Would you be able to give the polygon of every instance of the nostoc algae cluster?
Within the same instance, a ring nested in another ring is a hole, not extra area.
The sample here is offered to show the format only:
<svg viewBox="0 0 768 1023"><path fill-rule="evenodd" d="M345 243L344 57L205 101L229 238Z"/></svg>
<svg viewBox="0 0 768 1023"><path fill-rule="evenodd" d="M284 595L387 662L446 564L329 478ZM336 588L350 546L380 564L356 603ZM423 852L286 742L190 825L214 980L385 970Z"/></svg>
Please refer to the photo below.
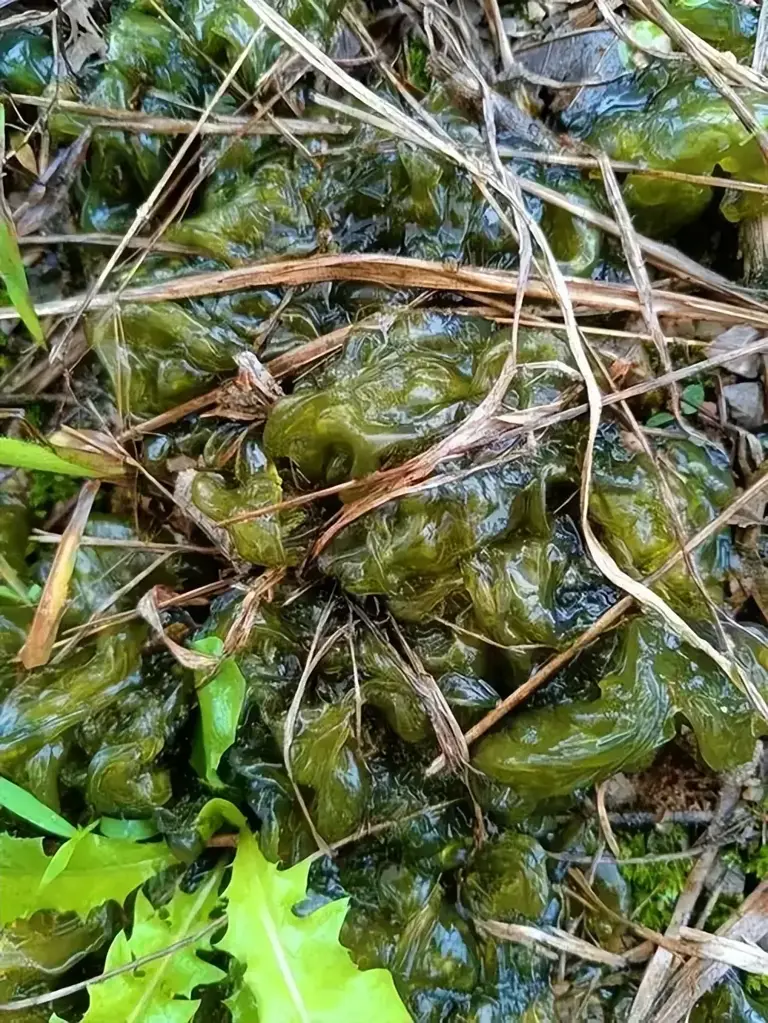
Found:
<svg viewBox="0 0 768 1023"><path fill-rule="evenodd" d="M766 727L744 690L665 615L632 609L469 748L469 763L453 771L428 769L445 744L446 714L465 732L610 610L623 595L596 566L583 530L579 493L585 471L592 473L588 517L597 539L619 568L639 582L660 572L687 539L714 522L733 499L738 482L721 435L673 425L647 431L645 448L623 419L606 410L588 467L585 420L574 418L531 433L519 428L453 454L431 476L409 478L331 537L324 532L365 493L364 477L386 473L455 433L482 406L516 343L518 366L499 406L507 414L558 410L583 400L580 375L564 330L528 320L516 331L508 307L470 307L455 296L341 281L129 302L85 315L89 405L118 432L218 388L205 410L157 425L135 442L141 494L104 486L78 549L58 641L46 666L24 672L18 658L54 555L34 534L52 508L35 509L30 475L5 473L0 488L0 773L78 824L103 816L150 822L187 864L202 850L189 822L210 795L224 795L249 815L266 857L287 866L332 846L312 864L305 913L332 897L352 896L341 938L360 968L387 967L414 1020L541 1023L568 1018L550 955L491 935L482 921L553 926L563 918L566 867L550 854L604 850L586 799L595 783L646 769L663 748L683 748L704 773L744 772ZM45 127L54 151L91 131L88 154L50 228L122 235L168 169L180 137L152 131L152 118L197 119L255 32L247 57L214 112L217 119L254 112L250 99L280 61L278 116L323 125L253 134L203 134L155 226L171 211L159 251L135 253L109 285L134 287L316 253L378 253L505 270L519 267L518 239L497 199L467 170L343 108L319 74L308 78L244 0L127 0L114 6L105 25L106 57L68 71L46 25L13 27L0 34L0 83L25 110L23 96L66 97L114 116L107 128L74 105L53 105ZM510 149L549 149L562 131L619 161L699 175L723 174L768 185L765 159L729 104L690 62L665 62L613 40L611 81L554 106L546 132L525 133L536 118L508 82L497 126L498 156L522 178L553 188L570 203L610 212L599 178L590 172L509 156ZM768 632L750 619L733 623L727 614L736 552L726 524L652 582L653 591L702 638L726 649L748 687L768 698ZM36 990L40 970L4 964L5 950L22 946L53 975L101 947L117 925L109 904L82 921L52 913L12 924L0 952L0 998ZM428 60L422 37L405 41L405 85L438 131L470 153L486 150L483 108ZM391 103L410 106L362 49L342 12L373 18L378 4L273 0L288 21ZM526 198L566 276L628 281L617 241L567 209ZM621 188L638 228L661 237L713 210L711 186L628 173ZM726 0L668 0L668 11L710 44L749 61L757 32L756 9ZM226 387L255 353L265 366L336 330L339 339L324 359L281 381L281 392L236 408ZM166 636L217 660L217 670L181 663L134 610L142 593L191 590L223 575L230 580L213 599L162 612ZM55 276L91 283L104 265L103 249L57 246L46 267L29 266L33 291ZM696 1020L768 1019L741 986L730 982L699 1004ZM604 900L626 916L643 909L627 877L605 862L593 879ZM600 987L596 966L581 964L583 991L601 990L598 1021L627 1019L627 987ZM724 191L719 209L732 222L767 211L764 194ZM759 124L768 125L766 95L741 89ZM138 541L193 541L161 558ZM632 405L643 420L660 407L660 391ZM115 111L147 120L142 131L119 129ZM626 929L610 931L620 952ZM598 912L592 934L606 931Z"/></svg>

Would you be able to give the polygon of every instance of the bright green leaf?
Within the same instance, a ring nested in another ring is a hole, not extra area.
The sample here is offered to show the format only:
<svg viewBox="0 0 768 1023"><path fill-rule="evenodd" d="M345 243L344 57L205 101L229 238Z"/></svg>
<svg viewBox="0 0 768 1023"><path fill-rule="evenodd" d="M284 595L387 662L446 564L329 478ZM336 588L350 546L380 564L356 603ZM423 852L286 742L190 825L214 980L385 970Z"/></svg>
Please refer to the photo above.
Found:
<svg viewBox="0 0 768 1023"><path fill-rule="evenodd" d="M22 818L43 831L66 838L70 838L76 834L76 828L24 789L5 778L0 778L0 805L12 813Z"/></svg>
<svg viewBox="0 0 768 1023"><path fill-rule="evenodd" d="M28 590L17 572L5 556L0 552L0 577L6 585L0 585L0 595L14 603L19 603L23 605L30 603L28 595Z"/></svg>
<svg viewBox="0 0 768 1023"><path fill-rule="evenodd" d="M681 393L681 400L690 406L692 406L694 411L701 406L705 399L705 393L703 385L699 383L695 383L685 387Z"/></svg>
<svg viewBox="0 0 768 1023"><path fill-rule="evenodd" d="M146 819L126 819L103 817L100 822L100 831L105 837L129 840L133 842L143 841L151 838L158 834L158 828L153 821Z"/></svg>
<svg viewBox="0 0 768 1023"><path fill-rule="evenodd" d="M35 341L41 344L44 343L44 335L30 297L24 266L21 257L13 223L0 211L0 273L11 302Z"/></svg>
<svg viewBox="0 0 768 1023"><path fill-rule="evenodd" d="M41 839L21 839L0 832L0 925L44 909L77 913L83 917L92 909L108 900L123 901L129 892L160 871L176 862L165 843L137 844L90 834L70 839L76 846L63 871L42 889L41 882L53 858L45 854Z"/></svg>
<svg viewBox="0 0 768 1023"><path fill-rule="evenodd" d="M49 472L80 477L99 477L98 472L83 465L68 461L61 457L52 450L42 445L13 438L0 437L0 464L29 470Z"/></svg>
<svg viewBox="0 0 768 1023"><path fill-rule="evenodd" d="M240 810L230 801L216 797L208 801L202 808L198 814L195 823L195 829L205 842L220 829L225 823L240 831L247 827L247 822Z"/></svg>
<svg viewBox="0 0 768 1023"><path fill-rule="evenodd" d="M246 682L234 658L229 657L222 660L214 676L200 687L197 692L201 716L192 759L193 766L211 788L224 788L216 771L224 753L234 743L245 696ZM223 650L223 641L215 636L209 636L193 642L192 647L199 652L220 657Z"/></svg>
<svg viewBox="0 0 768 1023"><path fill-rule="evenodd" d="M81 1023L113 1023L118 1020L128 1023L188 1023L197 1010L200 1001L189 998L192 990L201 985L217 983L227 977L223 971L200 958L197 952L210 949L210 934L144 966L138 970L126 972L89 988L90 1005ZM213 873L194 894L186 894L177 888L171 901L156 911L141 891L137 895L130 939L123 930L112 942L105 961L104 972L118 968L150 954L161 951L200 932L209 922L217 901L217 889L222 875L218 871Z"/></svg>
<svg viewBox="0 0 768 1023"><path fill-rule="evenodd" d="M255 1000L260 1023L355 1023L374 1016L378 1023L408 1023L411 1017L398 997L391 974L383 969L359 971L337 938L347 911L348 899L334 901L305 917L294 915L293 906L305 897L310 858L283 872L265 859L252 833L241 831L231 881L225 894L228 899L228 929L218 946L246 966L243 983ZM254 1018L251 1014L232 1015L235 1023L245 1023ZM233 1010L248 1002L244 996L231 1000Z"/></svg>
<svg viewBox="0 0 768 1023"><path fill-rule="evenodd" d="M96 828L99 822L98 818L85 829L79 830L63 845L57 850L51 858L40 882L41 889L48 885L66 869L72 859L79 843Z"/></svg>
<svg viewBox="0 0 768 1023"><path fill-rule="evenodd" d="M20 254L15 228L5 212L5 204L0 193L0 276L3 280L10 300L32 336L39 343L44 343L44 335L38 318L31 301L24 267ZM0 103L0 134L5 135L5 107Z"/></svg>
<svg viewBox="0 0 768 1023"><path fill-rule="evenodd" d="M233 1023L248 1023L259 1019L257 1003L249 987L243 981L234 992L224 1003L229 1010Z"/></svg>
<svg viewBox="0 0 768 1023"><path fill-rule="evenodd" d="M645 426L654 428L666 425L674 421L674 416L670 413L664 411L653 414L647 421Z"/></svg>

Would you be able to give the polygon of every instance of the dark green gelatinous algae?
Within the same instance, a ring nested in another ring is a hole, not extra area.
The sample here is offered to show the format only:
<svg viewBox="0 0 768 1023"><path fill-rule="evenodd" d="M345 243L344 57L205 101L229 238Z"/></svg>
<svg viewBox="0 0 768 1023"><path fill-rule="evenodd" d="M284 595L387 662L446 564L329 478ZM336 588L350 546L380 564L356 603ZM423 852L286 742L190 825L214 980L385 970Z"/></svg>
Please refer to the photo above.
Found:
<svg viewBox="0 0 768 1023"><path fill-rule="evenodd" d="M434 308L406 308L415 295L371 286L323 283L289 291L277 287L180 301L130 302L87 318L87 334L122 424L161 413L233 376L243 351L267 360L339 327L351 327L340 354L286 385L287 396L249 420L191 417L147 437L137 456L170 489L178 469L195 470L190 496L198 514L225 529L243 563L286 571L270 598L250 607L239 582L207 610L195 606L163 621L182 635L225 640L244 682L243 707L217 769L225 794L250 813L266 856L290 864L317 852L315 832L340 849L314 863L306 909L348 893L352 899L341 937L361 967L387 966L415 1020L547 1023L557 1018L550 961L535 950L492 939L476 921L553 925L564 910L548 848L593 853L596 833L577 816L564 828L543 813L573 806L580 790L615 773L640 769L684 728L704 765L723 772L749 764L764 726L731 680L652 617L634 618L616 628L471 748L470 791L459 773L430 777L426 769L437 753L435 708L443 699L465 731L606 611L620 597L592 565L577 522L584 435L574 424L500 442L440 465L440 474L355 521L335 537L315 564L306 556L336 503L274 510L284 500L398 465L453 432L487 395L510 349L512 328L434 300ZM0 772L81 824L101 814L152 820L188 860L205 847L188 822L210 792L188 744L201 725L195 688L210 679L181 669L144 625L119 622L28 674L14 661L34 612L34 588L49 572L51 556L27 551L30 522L22 489L3 483L0 510ZM190 251L149 255L130 280L134 286L316 252L376 252L514 268L518 247L495 209L464 170L373 127L355 125L345 135L303 136L299 147L273 136L199 139L202 179L184 213L164 235ZM672 430L649 433L654 461L609 421L597 438L589 515L601 542L624 570L643 580L679 550L678 526L687 537L712 522L733 497L734 482L723 450ZM117 4L108 27L108 60L88 73L83 101L144 116L198 117L219 84L210 62L229 68L259 25L239 0L171 1L162 19L151 2ZM697 173L725 172L768 182L756 144L704 79L652 63L616 84L609 107L597 98L581 126L591 142L619 159ZM72 217L83 229L124 231L167 167L178 143L171 137L98 128L73 194ZM138 536L123 518L93 515L86 536L116 542L117 547L80 547L61 636L98 613L128 611L155 582L197 585L199 566L176 558L132 585L152 564L153 553L118 546ZM517 373L503 401L507 412L576 401L578 379L563 333L523 327ZM692 555L707 598L683 561L656 585L657 593L709 638L710 602L725 610L731 541L726 529ZM712 198L708 188L629 175L622 188L639 225L659 234L698 215ZM56 974L106 939L113 920L15 923L13 934ZM565 272L586 276L603 272L609 255L602 233L558 208L530 202ZM743 57L752 51L756 15L724 0L670 0L672 13L708 40ZM54 58L44 31L8 32L0 42L0 80L11 90L41 94L50 84ZM285 0L274 6L323 47L345 43L340 4ZM423 108L466 149L486 145L477 121L425 75ZM232 113L285 49L271 33L261 32L217 115ZM512 162L514 171L555 187L573 201L603 208L602 188L574 171ZM728 631L734 655L759 691L768 695L766 634L751 625ZM594 889L625 917L638 908L618 865L596 867ZM701 1019L758 1012L740 989L722 988L700 1006ZM51 119L51 140L71 141L85 123L61 111ZM763 197L740 195L722 206L732 220L762 210ZM308 680L304 674L326 607L332 602L322 640L333 637ZM590 929L622 952L625 933L591 912ZM763 96L747 96L760 122L768 120ZM88 275L101 266L91 250L81 258ZM477 805L483 809L486 840L477 842ZM271 508L266 514L232 524L231 517ZM294 717L289 713L299 683L306 686ZM11 973L9 997L29 978ZM334 116L308 104L305 116ZM521 141L500 128L501 145Z"/></svg>

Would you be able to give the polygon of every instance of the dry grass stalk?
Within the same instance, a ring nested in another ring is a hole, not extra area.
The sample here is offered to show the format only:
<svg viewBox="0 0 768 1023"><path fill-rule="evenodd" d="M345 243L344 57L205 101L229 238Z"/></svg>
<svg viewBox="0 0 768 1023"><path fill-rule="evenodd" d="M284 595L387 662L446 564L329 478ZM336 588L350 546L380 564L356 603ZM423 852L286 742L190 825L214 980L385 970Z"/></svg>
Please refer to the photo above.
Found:
<svg viewBox="0 0 768 1023"><path fill-rule="evenodd" d="M499 6L498 0L483 0L484 11L498 50L502 66L505 71L511 71L516 64L505 28Z"/></svg>
<svg viewBox="0 0 768 1023"><path fill-rule="evenodd" d="M622 248L641 304L642 315L666 376L672 373L672 364L668 346L655 309L653 291L633 225L613 169L602 153L599 158L606 193L621 231ZM684 548L685 532L679 509L665 473L659 464L656 453L625 400L619 405L641 448L653 467L665 508L669 515L677 541ZM686 554L686 566L709 610L720 645L726 649L742 689L748 690L750 683L744 676L719 620L718 612L693 559ZM694 432L682 415L679 389L675 380L669 386L673 414L680 428L688 434ZM612 390L617 390L609 373L603 373Z"/></svg>
<svg viewBox="0 0 768 1023"><path fill-rule="evenodd" d="M263 603L272 601L275 589L284 578L286 573L285 568L280 567L266 570L249 586L241 604L231 623L224 640L222 657L230 656L242 650L247 644Z"/></svg>
<svg viewBox="0 0 768 1023"><path fill-rule="evenodd" d="M366 324L374 321L377 317L368 317L318 337L268 361L267 365L271 374L277 379L292 375L298 371L340 350L343 346L350 332Z"/></svg>
<svg viewBox="0 0 768 1023"><path fill-rule="evenodd" d="M212 520L198 509L192 499L192 489L197 470L187 469L177 474L172 498L174 502L191 521L207 535L240 575L246 575L250 570L251 566L238 557L229 535L226 530Z"/></svg>
<svg viewBox="0 0 768 1023"><path fill-rule="evenodd" d="M161 429L191 414L201 411L214 405L218 402L220 395L220 387L180 404L146 421L124 431L120 434L118 439L121 443Z"/></svg>
<svg viewBox="0 0 768 1023"><path fill-rule="evenodd" d="M746 285L759 287L764 284L768 270L768 216L764 213L755 217L746 219L740 226L739 239L742 252L743 276ZM763 74L768 56L768 5L761 4L756 38L752 61L752 69L758 74Z"/></svg>
<svg viewBox="0 0 768 1023"><path fill-rule="evenodd" d="M667 374L641 382L623 390L613 392L602 397L602 404L606 406L623 403L632 398L667 385L699 374L717 366L726 364L733 359L734 353L721 353L691 365L682 367ZM582 404L548 416L531 427L536 429L577 417L587 411L587 404ZM763 352L768 349L768 338L762 338L736 351L737 356L752 354L753 352ZM496 417L499 421L515 425L521 420L518 413L503 413Z"/></svg>
<svg viewBox="0 0 768 1023"><path fill-rule="evenodd" d="M121 587L112 593L103 601L99 604L83 625L73 631L64 644L58 648L51 662L53 664L59 664L78 644L85 636L92 625L101 619L106 611L136 586L151 575L175 553L174 551L164 551L147 566Z"/></svg>
<svg viewBox="0 0 768 1023"><path fill-rule="evenodd" d="M515 296L519 289L519 276L511 271L490 270L468 266L451 267L441 263L386 254L324 254L297 260L256 264L223 271L189 274L169 281L100 294L88 304L93 311L112 308L117 301L161 302L235 292L242 289L275 286L293 287L326 281L352 281L374 283L400 289L415 288L462 293L471 296L486 295ZM768 309L752 302L740 293L733 296L738 304L722 302L687 294L654 288L654 304L658 315L690 320L704 319L726 324L749 324L761 329L768 329ZM574 305L586 309L614 313L642 311L633 286L596 282L579 278L565 278L565 285ZM65 316L75 314L83 303L85 295L39 303L34 306L39 316ZM554 296L550 282L531 277L524 285L525 298L550 302ZM19 315L13 307L0 307L0 320L17 320Z"/></svg>
<svg viewBox="0 0 768 1023"><path fill-rule="evenodd" d="M42 246L60 244L91 245L112 247L120 243L122 236L104 233L73 233L31 234L18 238L20 246ZM168 242L159 242L152 247L157 251L170 254L191 255L198 255L200 251L189 246ZM151 239L139 236L131 239L128 244L128 249L145 249L152 243Z"/></svg>
<svg viewBox="0 0 768 1023"><path fill-rule="evenodd" d="M730 189L768 195L768 185L763 183L706 175L692 174L665 169L648 167L624 161L610 160L610 165L615 172L658 178L714 188L723 188L725 184ZM594 169L600 169L600 158L567 153L550 153L504 146L499 146L499 155L506 159L515 159L550 165L556 165Z"/></svg>
<svg viewBox="0 0 768 1023"><path fill-rule="evenodd" d="M123 974L139 970L149 963L171 956L177 951L194 944L224 926L225 916L219 916L194 933L162 949L137 958L132 958L130 962L103 972L96 976L50 991L0 1004L0 1013L11 1012L18 1018L18 1014L24 1010L37 1008L71 996Z"/></svg>
<svg viewBox="0 0 768 1023"><path fill-rule="evenodd" d="M191 650L179 644L166 634L159 613L159 601L165 592L163 587L155 586L142 596L137 605L137 612L149 625L156 637L161 640L176 661L184 667L194 671L203 671L208 672L215 671L219 660L211 655Z"/></svg>
<svg viewBox="0 0 768 1023"><path fill-rule="evenodd" d="M154 552L213 554L218 553L215 548L183 543L167 543L150 541L123 539L112 539L108 537L81 537L80 547L98 547L127 549ZM35 531L29 538L29 542L47 544L61 544L63 535L39 531Z"/></svg>
<svg viewBox="0 0 768 1023"><path fill-rule="evenodd" d="M465 768L469 760L469 751L467 743L450 706L434 677L426 670L420 660L409 646L395 620L391 618L390 623L405 653L405 661L392 646L389 651L396 657L399 668L408 679L419 699L431 723L442 754L450 768L454 770ZM366 620L368 627L373 628L370 622Z"/></svg>
<svg viewBox="0 0 768 1023"><path fill-rule="evenodd" d="M86 527L93 503L101 483L96 480L90 480L83 484L74 509L57 550L25 642L19 654L22 663L27 670L44 665L48 662L56 639L57 630L67 602L69 587L81 538Z"/></svg>
<svg viewBox="0 0 768 1023"><path fill-rule="evenodd" d="M439 813L462 802L458 799L451 799L435 804L430 804L410 813L392 820L383 821L363 826L353 833L331 843L330 848L335 852L349 845L370 837L376 837L403 826L427 814Z"/></svg>
<svg viewBox="0 0 768 1023"><path fill-rule="evenodd" d="M334 607L335 598L331 596L318 621L301 675L298 682L285 720L283 734L283 757L287 772L296 797L319 851L325 855L332 855L331 849L317 830L304 798L294 778L291 753L299 711L310 678L315 669L327 652L346 630L348 626L343 626L337 629L321 643L322 637Z"/></svg>
<svg viewBox="0 0 768 1023"><path fill-rule="evenodd" d="M643 1023L649 1016L667 980L674 964L674 957L665 949L657 947L646 968L632 1005L628 1023ZM685 887L680 895L665 933L669 937L682 936L681 931L689 922L708 876L717 858L719 851L715 846L706 850L696 862L688 875ZM721 824L732 812L739 800L741 788L738 784L726 782L721 793L717 810L704 838L714 837Z"/></svg>
<svg viewBox="0 0 768 1023"><path fill-rule="evenodd" d="M156 596L156 605L159 611L174 607L189 606L202 606L208 603L208 597L219 594L231 588L236 582L231 578L225 578L180 594L171 594L162 589ZM138 609L118 613L98 621L88 627L88 635L92 635L114 626L122 624L140 617ZM64 632L65 637L79 630L71 629ZM64 645L68 640L63 640L56 643L56 648Z"/></svg>
<svg viewBox="0 0 768 1023"><path fill-rule="evenodd" d="M621 240L625 258L640 301L642 315L665 373L671 372L672 366L668 346L655 309L653 291L631 218L614 171L606 155L601 153L598 159L606 193L621 233ZM670 388L673 410L678 424L682 423L679 393L677 386L673 383Z"/></svg>
<svg viewBox="0 0 768 1023"><path fill-rule="evenodd" d="M585 940L576 937L566 931L554 926L537 927L528 925L513 924L490 920L476 920L474 924L479 931L492 937L528 946L547 957L557 961L559 951L586 961L595 962L618 970L627 969L628 961L625 956L610 952ZM555 949L555 954L549 953L548 949Z"/></svg>
<svg viewBox="0 0 768 1023"><path fill-rule="evenodd" d="M619 846L613 831L607 811L605 799L605 782L601 782L596 787L596 805L601 831L606 843L612 854L616 859L620 858L621 854Z"/></svg>
<svg viewBox="0 0 768 1023"><path fill-rule="evenodd" d="M687 963L665 990L666 1000L654 1016L652 1023L679 1023L686 1018L700 997L715 986L726 974L730 968L730 962L721 960L707 962L698 960ZM758 942L768 934L768 879L762 881L723 926L718 929L717 936L744 942Z"/></svg>
<svg viewBox="0 0 768 1023"><path fill-rule="evenodd" d="M709 75L705 68L709 65L724 78L736 86L768 93L768 80L759 69L747 67L710 44L683 25L660 4L658 0L629 0L629 5L644 17L657 23L664 31L680 48L690 60ZM666 54L667 60L671 54Z"/></svg>
<svg viewBox="0 0 768 1023"><path fill-rule="evenodd" d="M720 275L702 266L673 247L642 235L636 234L639 247L648 261L662 270L685 281L730 298L740 297L745 298L745 291ZM620 239L622 235L621 229L614 219L598 211L574 201L550 187L520 177L519 182L521 190L563 210L613 236ZM755 300L756 307L766 307L761 301Z"/></svg>
<svg viewBox="0 0 768 1023"><path fill-rule="evenodd" d="M288 131L297 136L344 136L350 133L352 126L338 122L293 118L276 118L271 122L255 121L250 117L215 115L201 125L197 120L145 115L133 111L93 106L70 100L56 99L53 109L63 110L87 121L92 127L110 128L128 132L177 135L224 136L238 134L249 136L276 136ZM47 108L50 103L49 99L23 94L11 94L11 99L18 104Z"/></svg>

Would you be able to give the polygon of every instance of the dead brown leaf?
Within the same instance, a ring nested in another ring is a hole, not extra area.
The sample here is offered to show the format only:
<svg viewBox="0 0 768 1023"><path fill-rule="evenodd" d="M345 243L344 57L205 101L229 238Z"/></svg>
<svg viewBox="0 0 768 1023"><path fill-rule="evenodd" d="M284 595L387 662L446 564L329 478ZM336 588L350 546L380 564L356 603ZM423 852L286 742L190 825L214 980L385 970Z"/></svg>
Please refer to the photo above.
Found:
<svg viewBox="0 0 768 1023"><path fill-rule="evenodd" d="M47 664L56 638L59 623L65 608L79 544L88 520L93 503L100 486L99 480L90 480L83 484L74 510L58 547L26 640L20 652L20 658L25 668L30 669Z"/></svg>
<svg viewBox="0 0 768 1023"><path fill-rule="evenodd" d="M68 64L75 73L79 72L89 57L96 55L106 58L107 49L105 41L89 10L93 5L93 0L64 0L61 9L69 21L70 33L64 47L64 51Z"/></svg>

